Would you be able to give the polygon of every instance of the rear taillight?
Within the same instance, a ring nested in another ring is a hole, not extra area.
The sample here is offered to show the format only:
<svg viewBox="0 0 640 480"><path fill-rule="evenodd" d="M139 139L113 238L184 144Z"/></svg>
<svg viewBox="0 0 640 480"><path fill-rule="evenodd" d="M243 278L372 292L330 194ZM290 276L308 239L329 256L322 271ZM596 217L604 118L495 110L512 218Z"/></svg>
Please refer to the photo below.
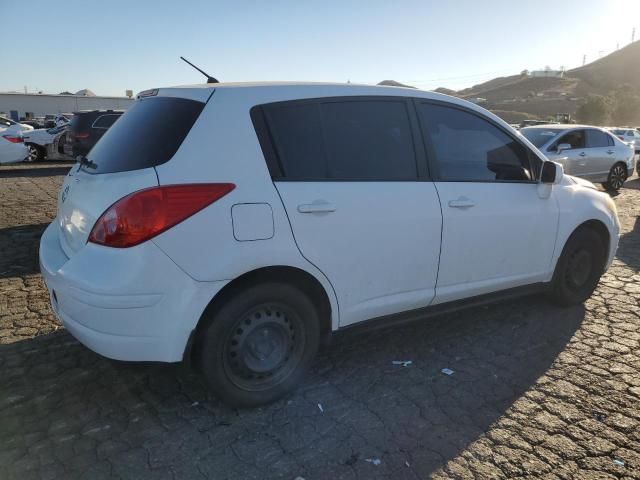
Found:
<svg viewBox="0 0 640 480"><path fill-rule="evenodd" d="M117 248L124 248L134 246L152 238L181 222L224 196L235 188L235 184L227 183L217 183L213 184L193 184L160 186L138 191L119 200L106 210L96 222L89 236L89 242Z"/></svg>
<svg viewBox="0 0 640 480"><path fill-rule="evenodd" d="M22 136L8 135L3 135L3 138L12 143L24 143L24 140Z"/></svg>
<svg viewBox="0 0 640 480"><path fill-rule="evenodd" d="M85 139L89 137L89 133L77 133L72 136L77 139Z"/></svg>

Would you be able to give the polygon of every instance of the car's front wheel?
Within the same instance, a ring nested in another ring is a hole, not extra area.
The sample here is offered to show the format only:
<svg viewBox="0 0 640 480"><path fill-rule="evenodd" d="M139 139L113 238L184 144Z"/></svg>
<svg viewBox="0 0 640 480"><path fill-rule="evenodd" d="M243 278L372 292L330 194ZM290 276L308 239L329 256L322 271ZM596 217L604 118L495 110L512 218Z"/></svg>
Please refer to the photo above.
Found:
<svg viewBox="0 0 640 480"><path fill-rule="evenodd" d="M271 282L250 287L233 297L207 319L208 323L199 340L200 366L211 389L224 401L233 406L252 407L272 402L292 390L299 381L311 363L318 349L320 336L318 313L313 303L305 293L290 284Z"/></svg>
<svg viewBox="0 0 640 480"><path fill-rule="evenodd" d="M574 232L568 240L557 263L552 282L551 293L553 300L560 305L567 306L581 303L590 297L595 289L604 270L606 259L606 251L605 246L599 234L591 228L583 227Z"/></svg>
<svg viewBox="0 0 640 480"><path fill-rule="evenodd" d="M627 170L625 165L621 163L617 163L613 165L610 171L606 182L602 183L602 185L606 190L611 191L618 191L624 184L626 180L628 175Z"/></svg>
<svg viewBox="0 0 640 480"><path fill-rule="evenodd" d="M27 144L28 151L28 155L26 159L26 161L30 162L34 162L43 160L44 156L43 150L38 146L33 144Z"/></svg>

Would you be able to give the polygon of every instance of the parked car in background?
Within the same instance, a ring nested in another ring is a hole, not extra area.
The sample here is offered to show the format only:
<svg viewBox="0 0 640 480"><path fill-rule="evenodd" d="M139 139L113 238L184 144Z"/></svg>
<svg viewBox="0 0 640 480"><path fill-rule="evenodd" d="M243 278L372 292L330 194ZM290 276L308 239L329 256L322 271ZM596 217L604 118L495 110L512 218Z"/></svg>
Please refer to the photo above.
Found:
<svg viewBox="0 0 640 480"><path fill-rule="evenodd" d="M28 155L28 150L24 143L21 133L12 131L5 130L0 132L0 164L7 164L20 162L25 160Z"/></svg>
<svg viewBox="0 0 640 480"><path fill-rule="evenodd" d="M24 142L29 150L28 161L39 161L44 160L47 156L48 149L57 137L67 130L67 125L60 126L48 129L39 129L28 131L23 133Z"/></svg>
<svg viewBox="0 0 640 480"><path fill-rule="evenodd" d="M274 84L256 83L163 88L140 93L137 100L65 178L59 197L57 216L40 239L40 264L54 311L70 333L99 354L122 360L178 362L193 359L217 395L232 405L252 406L274 401L293 388L310 365L322 339L335 331L371 320L406 320L506 295L544 290L563 306L587 300L612 261L618 244L619 225L614 200L585 181L563 174L562 166L549 160L505 122L477 105L449 96L407 88L325 84Z"/></svg>
<svg viewBox="0 0 640 480"><path fill-rule="evenodd" d="M40 129L45 128L43 123L37 120L33 119L34 120L22 120L19 122L23 125L27 125L33 127L33 129Z"/></svg>
<svg viewBox="0 0 640 480"><path fill-rule="evenodd" d="M74 158L80 155L86 155L104 134L120 117L125 112L121 110L94 110L92 111L83 111L74 113L70 123L65 146L65 153Z"/></svg>
<svg viewBox="0 0 640 480"><path fill-rule="evenodd" d="M5 117L0 117L0 131L7 131L16 133L22 131L33 130L34 128L32 126L16 122L15 121Z"/></svg>
<svg viewBox="0 0 640 480"><path fill-rule="evenodd" d="M621 128L610 128L609 130L621 140L633 147L636 154L640 154L640 131L634 128L628 127Z"/></svg>
<svg viewBox="0 0 640 480"><path fill-rule="evenodd" d="M622 187L627 178L633 174L635 166L633 149L608 131L597 127L573 125L569 127L565 125L544 125L528 127L520 130L521 134L537 147L548 159L562 164L566 173L595 182L601 183L605 189L617 191Z"/></svg>

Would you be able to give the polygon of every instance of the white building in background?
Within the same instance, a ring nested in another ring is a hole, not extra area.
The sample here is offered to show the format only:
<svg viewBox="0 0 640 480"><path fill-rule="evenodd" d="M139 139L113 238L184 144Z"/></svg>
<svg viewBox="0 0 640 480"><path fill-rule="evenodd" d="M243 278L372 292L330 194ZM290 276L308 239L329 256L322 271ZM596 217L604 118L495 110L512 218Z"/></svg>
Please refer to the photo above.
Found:
<svg viewBox="0 0 640 480"><path fill-rule="evenodd" d="M534 78L563 78L565 75L565 71L563 66L560 70L553 70L549 67L547 67L543 70L530 71L528 75Z"/></svg>
<svg viewBox="0 0 640 480"><path fill-rule="evenodd" d="M70 95L43 94L10 92L8 93L0 93L0 115L10 117L17 120L29 117L41 117L48 114L67 113L84 110L105 109L127 109L134 100L134 98L81 95L76 94Z"/></svg>

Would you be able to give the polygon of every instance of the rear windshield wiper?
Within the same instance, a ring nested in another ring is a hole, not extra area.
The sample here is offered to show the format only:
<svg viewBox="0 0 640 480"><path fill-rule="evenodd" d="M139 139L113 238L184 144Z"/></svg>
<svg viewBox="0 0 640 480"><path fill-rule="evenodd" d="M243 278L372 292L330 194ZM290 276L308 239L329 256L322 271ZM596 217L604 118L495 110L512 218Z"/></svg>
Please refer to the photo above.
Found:
<svg viewBox="0 0 640 480"><path fill-rule="evenodd" d="M78 158L81 167L85 167L91 169L96 169L98 165L96 163L89 159L84 155L79 155Z"/></svg>

